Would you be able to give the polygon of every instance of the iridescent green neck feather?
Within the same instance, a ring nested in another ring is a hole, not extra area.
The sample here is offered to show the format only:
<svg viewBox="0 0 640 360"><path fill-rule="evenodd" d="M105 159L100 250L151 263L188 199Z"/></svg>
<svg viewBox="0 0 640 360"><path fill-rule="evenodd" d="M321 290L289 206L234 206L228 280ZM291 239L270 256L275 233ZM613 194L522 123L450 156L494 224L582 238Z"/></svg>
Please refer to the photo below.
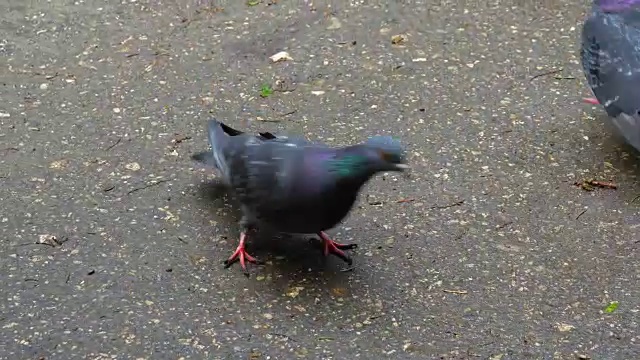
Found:
<svg viewBox="0 0 640 360"><path fill-rule="evenodd" d="M346 177L362 175L363 170L367 169L368 160L365 156L359 155L347 155L331 159L328 163L329 171L335 172L341 177Z"/></svg>

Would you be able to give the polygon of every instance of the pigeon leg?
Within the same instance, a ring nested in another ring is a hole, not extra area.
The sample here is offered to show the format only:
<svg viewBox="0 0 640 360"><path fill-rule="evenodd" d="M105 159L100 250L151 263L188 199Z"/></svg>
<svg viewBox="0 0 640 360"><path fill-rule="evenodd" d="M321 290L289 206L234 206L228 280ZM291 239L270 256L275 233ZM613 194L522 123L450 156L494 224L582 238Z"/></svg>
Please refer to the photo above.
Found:
<svg viewBox="0 0 640 360"><path fill-rule="evenodd" d="M599 101L595 98L583 98L583 102L594 105L599 105Z"/></svg>
<svg viewBox="0 0 640 360"><path fill-rule="evenodd" d="M341 244L334 241L330 239L328 235L324 232L319 232L317 235L322 239L324 247L324 252L325 256L332 254L337 256L347 263L349 265L351 265L353 261L343 250L348 250L357 248L357 244Z"/></svg>
<svg viewBox="0 0 640 360"><path fill-rule="evenodd" d="M242 232L240 236L240 241L238 246L233 254L224 262L225 268L228 268L237 261L239 260L240 264L243 269L245 274L248 275L246 267L245 260L259 265L260 261L255 258L247 253L245 247L245 243L247 236L245 232Z"/></svg>

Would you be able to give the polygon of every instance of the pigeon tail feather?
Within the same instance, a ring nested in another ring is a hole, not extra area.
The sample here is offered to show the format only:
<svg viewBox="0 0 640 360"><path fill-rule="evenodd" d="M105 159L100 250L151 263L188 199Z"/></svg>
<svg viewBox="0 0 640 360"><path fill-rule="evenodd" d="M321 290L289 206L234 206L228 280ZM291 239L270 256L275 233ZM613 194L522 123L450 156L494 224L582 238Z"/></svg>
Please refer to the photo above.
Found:
<svg viewBox="0 0 640 360"><path fill-rule="evenodd" d="M234 136L242 134L242 132L234 129L214 119L208 121L208 137L211 148L211 153L215 167L223 173L226 178L228 175L228 166L225 159L224 153L224 149L228 144L230 136Z"/></svg>

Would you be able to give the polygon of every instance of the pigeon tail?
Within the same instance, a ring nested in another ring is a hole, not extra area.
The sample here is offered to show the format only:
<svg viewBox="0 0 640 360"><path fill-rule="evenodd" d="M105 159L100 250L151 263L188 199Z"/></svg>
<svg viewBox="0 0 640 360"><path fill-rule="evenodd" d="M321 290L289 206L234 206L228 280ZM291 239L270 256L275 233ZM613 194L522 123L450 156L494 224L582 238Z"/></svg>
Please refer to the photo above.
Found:
<svg viewBox="0 0 640 360"><path fill-rule="evenodd" d="M235 130L220 122L214 119L208 121L208 137L211 148L211 153L214 166L226 176L228 175L228 166L225 159L223 151L229 140L229 135L232 136L242 134L242 132Z"/></svg>

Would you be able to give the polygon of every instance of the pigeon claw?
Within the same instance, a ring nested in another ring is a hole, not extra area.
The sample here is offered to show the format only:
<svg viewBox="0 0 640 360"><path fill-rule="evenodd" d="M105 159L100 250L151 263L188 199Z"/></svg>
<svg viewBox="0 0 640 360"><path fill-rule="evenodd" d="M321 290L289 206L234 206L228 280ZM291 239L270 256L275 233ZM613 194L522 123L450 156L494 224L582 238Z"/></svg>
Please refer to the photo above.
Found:
<svg viewBox="0 0 640 360"><path fill-rule="evenodd" d="M357 248L358 244L344 244L338 243L330 239L326 233L322 232L318 233L318 236L322 239L324 248L324 255L327 256L330 254L332 254L338 257L344 261L349 265L352 265L353 261L343 250L351 250Z"/></svg>
<svg viewBox="0 0 640 360"><path fill-rule="evenodd" d="M224 262L224 269L228 268L236 262L239 261L244 272L248 277L248 272L246 266L246 262L250 262L256 264L262 264L259 260L247 253L245 248L246 234L243 232L240 237L240 242L234 253L226 260Z"/></svg>
<svg viewBox="0 0 640 360"><path fill-rule="evenodd" d="M594 105L599 105L599 101L595 98L583 98L583 102Z"/></svg>

